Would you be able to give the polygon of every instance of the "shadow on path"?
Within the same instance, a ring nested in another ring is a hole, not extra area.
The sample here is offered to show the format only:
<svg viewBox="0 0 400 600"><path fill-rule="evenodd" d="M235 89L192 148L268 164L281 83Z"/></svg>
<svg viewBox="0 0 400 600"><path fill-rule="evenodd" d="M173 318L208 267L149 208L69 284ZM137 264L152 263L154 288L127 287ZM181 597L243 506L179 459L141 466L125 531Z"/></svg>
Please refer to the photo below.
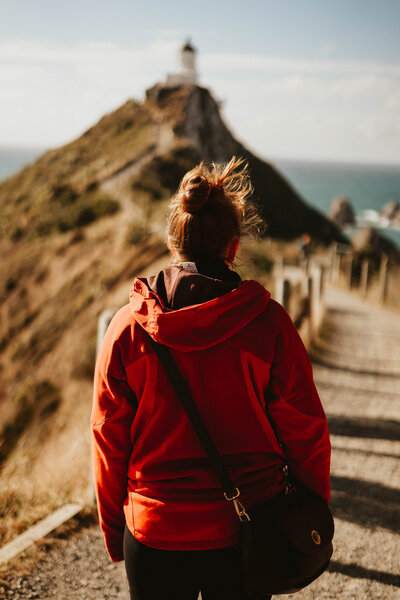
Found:
<svg viewBox="0 0 400 600"><path fill-rule="evenodd" d="M377 527L381 527L399 534L400 514L400 491L380 484L345 477L331 476L332 495L330 505L333 516L364 527L373 529Z"/></svg>
<svg viewBox="0 0 400 600"><path fill-rule="evenodd" d="M329 307L328 312L329 315L342 317L345 316L360 316L365 317L366 313L367 314L365 309L345 308Z"/></svg>
<svg viewBox="0 0 400 600"><path fill-rule="evenodd" d="M327 417L330 434L351 437L388 440L395 441L400 440L400 421L392 420L386 420L378 418L356 417L329 415L328 413Z"/></svg>
<svg viewBox="0 0 400 600"><path fill-rule="evenodd" d="M365 375L372 376L380 378L388 378L399 379L399 373L395 373L383 371L379 371L351 368L343 364L337 364L330 362L325 358L321 356L322 352L328 356L328 353L323 350L319 353L320 352L317 344L315 344L310 352L310 356L313 364L315 365L319 365L331 370L340 371L344 373L352 373L358 375ZM334 356L333 354L330 355Z"/></svg>
<svg viewBox="0 0 400 600"><path fill-rule="evenodd" d="M399 454L393 454L382 452L377 452L355 448L350 448L338 447L333 444L331 449L337 452L342 452L348 454L354 453L361 454L365 456L373 456L377 457L378 456L382 458L387 458L399 460Z"/></svg>
<svg viewBox="0 0 400 600"><path fill-rule="evenodd" d="M354 396L366 398L365 397L372 394L377 398L378 392L370 386L368 386L368 382L361 386L359 381L351 385L349 381L342 383L321 379L320 375L317 373L315 377L318 389L324 389L337 390L337 394L346 394L350 393ZM389 391L385 388L384 393L385 398L392 398L395 400L399 400L399 393L396 391Z"/></svg>
<svg viewBox="0 0 400 600"><path fill-rule="evenodd" d="M374 580L382 583L396 587L400 587L400 575L393 574L375 570L365 568L353 563L347 564L343 564L336 561L331 561L328 571L342 574L353 578Z"/></svg>

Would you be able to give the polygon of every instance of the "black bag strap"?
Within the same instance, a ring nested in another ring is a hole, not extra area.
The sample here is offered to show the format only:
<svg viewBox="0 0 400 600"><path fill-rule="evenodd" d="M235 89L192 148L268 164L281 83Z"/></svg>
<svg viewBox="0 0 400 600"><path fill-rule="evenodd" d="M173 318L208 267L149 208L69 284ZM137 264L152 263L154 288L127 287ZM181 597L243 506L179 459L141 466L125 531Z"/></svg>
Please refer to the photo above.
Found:
<svg viewBox="0 0 400 600"><path fill-rule="evenodd" d="M168 377L175 390L177 395L185 410L202 446L207 454L220 482L225 494L231 496L236 494L236 487L226 469L211 437L206 427L188 386L171 355L167 347L157 342L150 337L151 342Z"/></svg>
<svg viewBox="0 0 400 600"><path fill-rule="evenodd" d="M209 459L224 492L225 499L233 502L236 511L241 521L249 521L250 519L243 506L237 499L240 494L240 490L236 487L223 463L222 459L206 427L188 386L171 355L167 347L155 341L151 336L147 334L150 341L186 413L201 444Z"/></svg>

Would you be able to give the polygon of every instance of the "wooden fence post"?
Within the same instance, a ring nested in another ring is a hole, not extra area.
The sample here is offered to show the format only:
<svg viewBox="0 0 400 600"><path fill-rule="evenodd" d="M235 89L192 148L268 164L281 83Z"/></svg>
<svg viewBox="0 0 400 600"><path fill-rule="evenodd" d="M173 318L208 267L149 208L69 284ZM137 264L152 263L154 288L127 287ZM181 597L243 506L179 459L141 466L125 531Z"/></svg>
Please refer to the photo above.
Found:
<svg viewBox="0 0 400 600"><path fill-rule="evenodd" d="M290 281L282 276L278 276L275 280L275 299L287 310L288 310L290 298L291 290L291 285Z"/></svg>
<svg viewBox="0 0 400 600"><path fill-rule="evenodd" d="M360 284L360 288L361 294L365 297L367 296L368 288L369 265L369 260L364 258L362 261L361 267Z"/></svg>
<svg viewBox="0 0 400 600"><path fill-rule="evenodd" d="M332 277L332 282L335 284L339 284L340 282L341 265L342 259L342 255L336 252L334 259L334 263Z"/></svg>
<svg viewBox="0 0 400 600"><path fill-rule="evenodd" d="M379 300L381 303L385 303L387 298L388 268L388 258L386 255L382 255L381 260L379 276Z"/></svg>
<svg viewBox="0 0 400 600"><path fill-rule="evenodd" d="M347 258L347 270L348 268L347 275L347 285L350 290L351 288L352 284L352 280L353 260L353 256L350 252Z"/></svg>
<svg viewBox="0 0 400 600"><path fill-rule="evenodd" d="M304 297L306 297L310 298L311 292L312 283L312 279L311 275L307 274L306 274L302 277L301 282L301 292Z"/></svg>
<svg viewBox="0 0 400 600"><path fill-rule="evenodd" d="M96 358L99 351L108 327L111 321L118 309L114 308L110 308L103 311L100 315L98 320L97 333L96 354ZM92 466L92 462L90 460L90 470L88 492L88 500L89 504L96 504L96 496L95 492L93 470Z"/></svg>
<svg viewBox="0 0 400 600"><path fill-rule="evenodd" d="M279 276L283 276L284 264L284 258L281 256L279 256L276 261L275 264L275 271L278 275Z"/></svg>
<svg viewBox="0 0 400 600"><path fill-rule="evenodd" d="M312 330L313 334L318 328L320 320L321 312L321 297L323 286L322 273L322 269L319 265L314 265L312 269L311 289L310 300L311 312L310 317L312 326Z"/></svg>

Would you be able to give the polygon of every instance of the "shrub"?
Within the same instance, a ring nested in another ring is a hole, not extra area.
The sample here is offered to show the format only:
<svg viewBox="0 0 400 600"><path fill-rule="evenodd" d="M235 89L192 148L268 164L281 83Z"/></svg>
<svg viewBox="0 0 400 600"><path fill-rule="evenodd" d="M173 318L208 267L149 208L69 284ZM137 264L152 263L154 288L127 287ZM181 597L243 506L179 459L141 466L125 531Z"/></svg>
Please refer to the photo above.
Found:
<svg viewBox="0 0 400 600"><path fill-rule="evenodd" d="M36 415L43 420L58 408L60 401L59 390L50 380L43 380L37 382L25 381L19 387L14 398L17 409L16 413L12 421L5 425L2 434L2 442L0 445L0 464L6 460L15 447L21 435L29 426Z"/></svg>
<svg viewBox="0 0 400 600"><path fill-rule="evenodd" d="M52 202L56 202L63 206L67 206L76 201L78 197L78 194L74 188L67 184L62 185L57 185L52 188Z"/></svg>
<svg viewBox="0 0 400 600"><path fill-rule="evenodd" d="M171 193L175 192L181 180L185 173L196 165L199 160L198 154L192 147L180 146L175 148L168 153L162 156L155 157L153 161L153 167L157 178L162 186L168 190Z"/></svg>
<svg viewBox="0 0 400 600"><path fill-rule="evenodd" d="M134 221L129 227L125 238L127 242L134 245L143 242L148 238L149 234L148 228L146 223L142 221Z"/></svg>
<svg viewBox="0 0 400 600"><path fill-rule="evenodd" d="M151 180L140 179L138 180L134 180L131 186L133 191L143 193L148 196L153 200L157 201L162 199L164 195L164 192L160 184Z"/></svg>
<svg viewBox="0 0 400 600"><path fill-rule="evenodd" d="M199 157L196 151L190 146L178 146L162 156L156 156L148 163L143 166L139 174L131 184L134 191L141 192L147 196L150 200L159 201L165 198L169 198L176 190L184 174L199 162Z"/></svg>
<svg viewBox="0 0 400 600"><path fill-rule="evenodd" d="M59 323L55 321L48 321L36 327L27 342L20 342L16 344L11 353L11 358L15 361L23 359L32 364L38 364L41 358L50 352L59 341L64 331L63 323Z"/></svg>
<svg viewBox="0 0 400 600"><path fill-rule="evenodd" d="M250 258L255 268L261 273L270 273L273 267L274 262L266 252L264 248L255 246L250 253Z"/></svg>
<svg viewBox="0 0 400 600"><path fill-rule="evenodd" d="M11 241L14 242L20 241L19 240L23 237L25 233L22 227L21 227L17 225L11 231L9 236Z"/></svg>
<svg viewBox="0 0 400 600"><path fill-rule="evenodd" d="M91 192L78 197L71 203L67 204L61 204L57 207L49 214L40 218L36 224L35 233L41 237L49 235L54 232L64 232L86 226L100 218L114 214L119 210L119 203L105 194L98 192Z"/></svg>

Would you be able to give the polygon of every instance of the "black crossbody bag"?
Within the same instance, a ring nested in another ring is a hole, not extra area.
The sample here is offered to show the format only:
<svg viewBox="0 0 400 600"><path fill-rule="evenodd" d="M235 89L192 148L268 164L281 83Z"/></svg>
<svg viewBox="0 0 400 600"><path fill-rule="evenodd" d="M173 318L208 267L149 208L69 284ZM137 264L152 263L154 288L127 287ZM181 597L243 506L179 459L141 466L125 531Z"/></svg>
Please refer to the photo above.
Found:
<svg viewBox="0 0 400 600"><path fill-rule="evenodd" d="M177 394L221 484L225 499L233 503L241 524L242 583L244 592L258 594L289 594L301 590L317 578L326 570L333 552L332 540L334 532L334 522L326 501L299 482L294 480L289 473L287 464L282 468L287 482L286 491L247 512L240 500L240 490L236 487L227 471L202 419L187 384L171 356L167 347L156 342L148 336L171 383ZM267 416L278 439L276 428L269 415Z"/></svg>

